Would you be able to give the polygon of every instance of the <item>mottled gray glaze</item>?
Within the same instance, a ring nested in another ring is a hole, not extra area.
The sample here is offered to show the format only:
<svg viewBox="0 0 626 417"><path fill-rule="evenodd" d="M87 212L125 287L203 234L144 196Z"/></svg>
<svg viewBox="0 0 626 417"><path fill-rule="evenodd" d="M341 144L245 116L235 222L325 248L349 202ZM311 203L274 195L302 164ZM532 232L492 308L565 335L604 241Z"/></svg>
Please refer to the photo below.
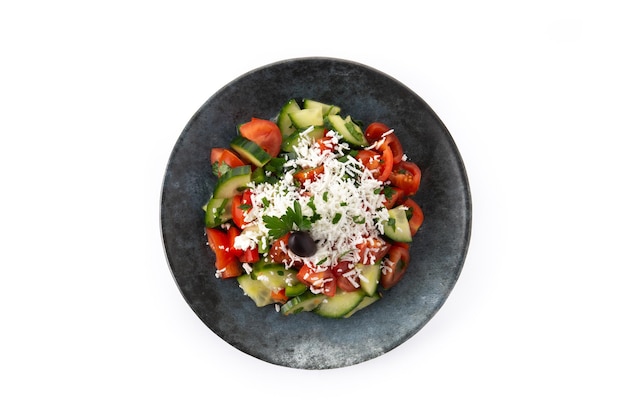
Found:
<svg viewBox="0 0 626 417"><path fill-rule="evenodd" d="M447 129L433 111L420 97L396 80L374 69L350 61L322 58L302 58L275 63L244 74L214 94L190 120L174 147L165 173L162 191L161 214L162 236L171 271L185 299L200 319L214 332L237 349L267 362L288 367L306 369L327 369L353 365L379 356L398 346L418 332L442 306L459 277L469 245L471 224L471 201L467 177L461 157ZM211 174L209 158L211 148L218 146L226 147L236 133L236 126L252 117L272 118L289 98L310 98L339 105L344 113L364 122L381 121L394 128L409 157L423 169L422 185L415 199L423 208L425 220L411 247L412 259L407 274L398 285L385 293L383 299L348 319L326 319L307 313L284 318L271 306L259 309L241 291L234 280L224 281L214 278L214 256L205 244L202 206L211 195L215 180Z"/></svg>

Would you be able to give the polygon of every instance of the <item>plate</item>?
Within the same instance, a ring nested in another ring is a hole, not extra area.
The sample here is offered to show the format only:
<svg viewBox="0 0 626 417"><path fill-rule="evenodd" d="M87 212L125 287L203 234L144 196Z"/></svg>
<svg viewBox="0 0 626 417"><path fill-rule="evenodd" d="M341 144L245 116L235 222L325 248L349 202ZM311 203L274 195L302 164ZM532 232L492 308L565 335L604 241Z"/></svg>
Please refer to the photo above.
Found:
<svg viewBox="0 0 626 417"><path fill-rule="evenodd" d="M383 355L415 335L438 311L449 295L459 277L469 247L471 222L471 200L468 180L462 159L448 130L427 103L399 81L373 68L346 60L314 57L285 60L252 70L223 87L207 100L189 121L174 146L167 165L162 187L160 219L163 244L171 272L182 295L193 311L214 333L240 351L272 364L299 369L329 369L354 365ZM252 117L274 118L281 106L290 98L309 98L338 105L344 114L367 123L379 120L395 129L409 158L422 168L422 184L415 198L423 209L425 220L411 247L411 263L404 278L384 295L383 299L347 319L327 319L308 312L284 317L271 306L259 308L242 293L235 280L220 280L215 277L214 256L206 244L203 226L203 207L216 184L211 172L209 157L212 147L227 147L236 134L236 126Z"/></svg>

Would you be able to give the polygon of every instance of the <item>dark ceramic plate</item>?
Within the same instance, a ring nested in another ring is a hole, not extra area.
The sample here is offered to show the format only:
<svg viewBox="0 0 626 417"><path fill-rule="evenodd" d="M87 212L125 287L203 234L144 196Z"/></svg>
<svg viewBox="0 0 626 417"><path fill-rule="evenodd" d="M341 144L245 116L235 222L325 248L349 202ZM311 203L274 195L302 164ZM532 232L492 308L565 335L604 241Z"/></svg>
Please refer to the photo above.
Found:
<svg viewBox="0 0 626 417"><path fill-rule="evenodd" d="M442 306L459 277L469 245L471 222L471 199L464 165L454 142L446 128L430 107L416 94L394 79L372 68L348 61L322 58L302 58L275 63L244 74L214 94L189 121L175 145L168 163L162 188L161 217L162 236L171 271L183 296L197 316L215 333L237 349L267 362L292 368L321 369L344 367L375 358L398 346L417 333ZM424 210L425 220L411 247L412 260L403 281L385 293L383 299L347 319L325 319L309 312L287 317L276 312L273 306L259 308L243 293L234 280L215 279L214 257L205 242L202 206L210 196L215 184L210 168L209 156L212 147L226 147L235 134L237 125L253 117L272 118L289 98L310 98L339 105L343 113L364 122L381 121L394 128L409 158L421 167L423 176L420 190L415 198Z"/></svg>

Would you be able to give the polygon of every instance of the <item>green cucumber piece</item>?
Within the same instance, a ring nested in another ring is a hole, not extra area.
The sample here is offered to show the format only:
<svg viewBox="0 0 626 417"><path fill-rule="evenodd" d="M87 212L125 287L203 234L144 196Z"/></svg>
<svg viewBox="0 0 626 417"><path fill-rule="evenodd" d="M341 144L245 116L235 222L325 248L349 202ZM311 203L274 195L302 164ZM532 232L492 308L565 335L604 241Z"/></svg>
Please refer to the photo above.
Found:
<svg viewBox="0 0 626 417"><path fill-rule="evenodd" d="M293 125L288 113L292 113L301 110L301 109L296 99L290 99L281 109L277 118L277 124L281 132L283 139L291 135L296 129Z"/></svg>
<svg viewBox="0 0 626 417"><path fill-rule="evenodd" d="M292 285L288 284L285 288L285 295L290 298L298 296L302 294L306 291L308 287L303 283L298 281Z"/></svg>
<svg viewBox="0 0 626 417"><path fill-rule="evenodd" d="M251 181L251 169L249 165L246 165L233 168L219 178L215 188L213 198L223 199L232 198L243 190Z"/></svg>
<svg viewBox="0 0 626 417"><path fill-rule="evenodd" d="M311 311L317 308L327 297L322 294L314 294L308 291L300 295L292 298L280 307L280 312L284 315L296 314L304 311Z"/></svg>
<svg viewBox="0 0 626 417"><path fill-rule="evenodd" d="M398 206L389 210L389 220L383 221L383 229L385 236L397 242L409 243L412 242L412 236L406 212L407 211L405 206Z"/></svg>
<svg viewBox="0 0 626 417"><path fill-rule="evenodd" d="M289 117L291 120L294 127L298 129L303 129L307 128L311 126L322 126L324 122L322 110L321 108L311 108L309 109L302 109L295 112L289 113Z"/></svg>
<svg viewBox="0 0 626 417"><path fill-rule="evenodd" d="M359 311L379 300L381 297L379 293L374 293L374 295L370 296L365 296L359 304L353 309L345 315L342 317L347 318L348 318L358 311Z"/></svg>
<svg viewBox="0 0 626 417"><path fill-rule="evenodd" d="M276 289L285 288L290 284L294 284L297 280L296 276L298 271L286 268L284 265L278 264L267 264L258 269L253 268L252 273L255 279L262 282L272 290Z"/></svg>
<svg viewBox="0 0 626 417"><path fill-rule="evenodd" d="M368 265L360 264L360 263L356 265L356 269L358 269L363 277L360 281L360 285L363 290L367 296L372 296L376 293L381 274L380 262L374 264Z"/></svg>
<svg viewBox="0 0 626 417"><path fill-rule="evenodd" d="M231 209L232 205L232 198L218 198L212 197L203 208L205 209L205 225L210 228L218 226L224 223L232 218L232 213Z"/></svg>
<svg viewBox="0 0 626 417"><path fill-rule="evenodd" d="M305 131L309 130L307 134L308 137L314 140L324 137L325 128L322 126L314 126L313 129L305 128L307 129L299 129L294 132L288 137L283 139L281 146L281 150L285 152L292 152L295 145L297 145L300 139L300 135Z"/></svg>
<svg viewBox="0 0 626 417"><path fill-rule="evenodd" d="M332 105L309 99L305 99L303 102L303 108L308 109L320 108L322 111L323 117L340 113L341 109L340 107Z"/></svg>
<svg viewBox="0 0 626 417"><path fill-rule="evenodd" d="M331 129L339 133L346 142L356 147L364 147L368 146L368 143L364 136L360 127L352 121L350 116L347 116L344 120L340 115L334 114L336 115L328 115L326 118Z"/></svg>
<svg viewBox="0 0 626 417"><path fill-rule="evenodd" d="M328 297L313 311L318 315L329 318L340 318L344 316L354 309L363 299L365 296L365 292L360 289L349 292L338 291L333 297Z"/></svg>
<svg viewBox="0 0 626 417"><path fill-rule="evenodd" d="M241 136L238 136L232 140L230 145L242 158L258 167L263 166L271 160L271 156L258 145L256 143Z"/></svg>
<svg viewBox="0 0 626 417"><path fill-rule="evenodd" d="M250 274L246 274L237 278L238 283L243 292L254 301L257 307L262 307L273 303L274 302L271 296L271 290L262 282L253 279Z"/></svg>

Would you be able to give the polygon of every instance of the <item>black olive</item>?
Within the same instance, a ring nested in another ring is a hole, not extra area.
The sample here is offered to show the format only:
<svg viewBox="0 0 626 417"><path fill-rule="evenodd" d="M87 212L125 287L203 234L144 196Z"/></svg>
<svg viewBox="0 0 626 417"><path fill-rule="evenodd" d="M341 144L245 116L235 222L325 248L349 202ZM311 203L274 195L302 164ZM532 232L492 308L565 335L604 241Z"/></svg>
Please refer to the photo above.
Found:
<svg viewBox="0 0 626 417"><path fill-rule="evenodd" d="M303 231L295 231L290 234L288 240L287 245L290 250L295 254L302 257L309 257L315 254L317 250L317 246L311 235Z"/></svg>

